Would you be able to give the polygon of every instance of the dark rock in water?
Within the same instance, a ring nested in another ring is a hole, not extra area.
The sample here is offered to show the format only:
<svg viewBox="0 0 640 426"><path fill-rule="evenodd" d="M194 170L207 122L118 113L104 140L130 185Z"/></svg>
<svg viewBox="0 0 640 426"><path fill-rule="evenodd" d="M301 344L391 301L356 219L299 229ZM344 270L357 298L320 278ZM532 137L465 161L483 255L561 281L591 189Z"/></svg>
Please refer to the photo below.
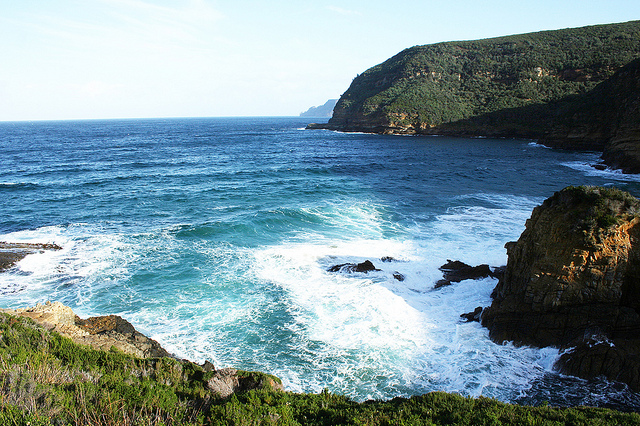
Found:
<svg viewBox="0 0 640 426"><path fill-rule="evenodd" d="M595 164L591 166L594 168L594 169L602 171L607 169L607 165L605 164Z"/></svg>
<svg viewBox="0 0 640 426"><path fill-rule="evenodd" d="M460 261L454 261L448 260L447 263L439 268L443 273L443 279L436 282L434 288L436 289L450 285L455 282L458 282L469 279L477 279L491 277L495 276L488 265L484 264L473 267Z"/></svg>
<svg viewBox="0 0 640 426"><path fill-rule="evenodd" d="M366 273L372 271L381 271L375 267L371 261L367 260L359 264L350 263L346 263L333 266L327 270L330 272L349 272L347 273L356 272L362 272Z"/></svg>
<svg viewBox="0 0 640 426"><path fill-rule="evenodd" d="M402 274L398 272L395 272L394 271L393 276L396 280L401 281L401 282L405 280L405 276Z"/></svg>
<svg viewBox="0 0 640 426"><path fill-rule="evenodd" d="M477 307L473 312L462 314L459 316L466 322L479 322L480 320L483 309L482 307Z"/></svg>
<svg viewBox="0 0 640 426"><path fill-rule="evenodd" d="M55 244L47 243L16 243L0 242L0 272L11 268L18 262L28 255L44 251L45 250L59 250L63 248Z"/></svg>
<svg viewBox="0 0 640 426"><path fill-rule="evenodd" d="M371 261L367 260L363 262L356 265L355 272L365 272L374 271L378 271L380 270L376 268Z"/></svg>
<svg viewBox="0 0 640 426"><path fill-rule="evenodd" d="M381 258L382 263L383 262L387 262L386 263L398 261L396 259L390 256L385 256Z"/></svg>
<svg viewBox="0 0 640 426"><path fill-rule="evenodd" d="M499 280L503 278L506 268L506 264L505 266L495 267L493 269L491 275L491 277L495 278Z"/></svg>
<svg viewBox="0 0 640 426"><path fill-rule="evenodd" d="M636 348L640 348L640 202L629 194L613 188L569 187L555 194L534 210L519 241L506 244L508 259L506 269L492 295L493 303L482 313L482 324L488 328L491 339L497 342L512 341L517 344L537 346L576 347L574 351L565 353L559 365L565 372L588 378L597 375L603 375L612 380L622 380L635 390L640 390L640 378L637 373L640 362ZM593 335L598 335L601 342L611 342L614 346L593 343Z"/></svg>
<svg viewBox="0 0 640 426"><path fill-rule="evenodd" d="M450 281L445 279L441 279L436 282L434 286L434 289L439 289L443 287L451 285L453 283Z"/></svg>
<svg viewBox="0 0 640 426"><path fill-rule="evenodd" d="M561 373L580 377L589 380L604 376L612 380L630 384L632 388L637 389L637 385L640 381L640 339L617 339L611 340L594 336L561 355L557 365Z"/></svg>

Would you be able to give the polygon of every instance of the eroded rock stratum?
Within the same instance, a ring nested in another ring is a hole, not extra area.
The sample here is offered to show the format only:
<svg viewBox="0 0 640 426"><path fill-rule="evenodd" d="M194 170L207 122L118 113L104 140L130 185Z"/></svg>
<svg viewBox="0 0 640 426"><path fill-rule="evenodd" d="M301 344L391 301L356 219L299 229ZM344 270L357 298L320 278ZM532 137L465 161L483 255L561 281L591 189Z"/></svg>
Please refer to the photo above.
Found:
<svg viewBox="0 0 640 426"><path fill-rule="evenodd" d="M611 379L625 382L635 389L640 389L639 361L638 350L640 339L640 202L629 194L615 189L587 187L569 187L555 194L534 210L519 241L506 244L508 260L505 272L492 294L493 304L482 313L482 324L489 328L491 338L497 342L512 341L519 345L552 346L569 349L558 362L562 372L587 378L603 375Z"/></svg>

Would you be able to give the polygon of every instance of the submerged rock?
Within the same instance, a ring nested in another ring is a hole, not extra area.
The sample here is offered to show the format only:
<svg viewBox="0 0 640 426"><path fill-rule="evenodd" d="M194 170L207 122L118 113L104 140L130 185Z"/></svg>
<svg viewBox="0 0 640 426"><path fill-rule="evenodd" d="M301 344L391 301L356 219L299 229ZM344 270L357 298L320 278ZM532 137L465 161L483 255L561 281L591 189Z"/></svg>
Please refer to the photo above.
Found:
<svg viewBox="0 0 640 426"><path fill-rule="evenodd" d="M402 282L403 281L405 280L405 276L397 271L393 273L394 280L395 279Z"/></svg>
<svg viewBox="0 0 640 426"><path fill-rule="evenodd" d="M534 210L519 241L506 244L508 260L505 272L492 294L493 302L482 314L482 324L488 328L492 339L499 343L510 341L520 345L571 347L577 348L564 354L559 367L565 372L587 378L603 375L612 380L623 381L635 389L640 389L640 381L637 374L625 373L638 370L638 353L634 351L640 340L640 202L627 193L614 189L587 187L569 187L555 194ZM610 345L593 344L594 336Z"/></svg>

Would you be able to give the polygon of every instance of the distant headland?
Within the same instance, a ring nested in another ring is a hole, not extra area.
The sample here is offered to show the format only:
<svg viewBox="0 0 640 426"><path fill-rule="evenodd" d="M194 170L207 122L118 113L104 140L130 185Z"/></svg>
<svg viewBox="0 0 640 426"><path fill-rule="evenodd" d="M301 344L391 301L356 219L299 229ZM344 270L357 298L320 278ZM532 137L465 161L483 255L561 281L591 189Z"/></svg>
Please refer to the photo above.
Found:
<svg viewBox="0 0 640 426"><path fill-rule="evenodd" d="M321 118L332 118L334 108L338 101L338 99L330 99L324 104L320 106L316 106L310 107L307 111L300 113L300 117Z"/></svg>
<svg viewBox="0 0 640 426"><path fill-rule="evenodd" d="M450 42L411 47L358 75L337 103L328 123L310 124L309 128L389 134L424 134L528 138L535 139L548 146L564 149L602 151L604 163L629 173L640 173L640 20L625 23L601 25L517 35L472 41Z"/></svg>

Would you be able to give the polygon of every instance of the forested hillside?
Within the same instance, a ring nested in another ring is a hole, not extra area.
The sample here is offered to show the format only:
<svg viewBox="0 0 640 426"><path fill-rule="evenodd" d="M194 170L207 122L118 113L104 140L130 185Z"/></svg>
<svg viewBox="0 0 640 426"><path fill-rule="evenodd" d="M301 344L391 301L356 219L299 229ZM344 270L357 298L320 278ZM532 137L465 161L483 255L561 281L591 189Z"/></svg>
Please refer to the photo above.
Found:
<svg viewBox="0 0 640 426"><path fill-rule="evenodd" d="M574 95L585 94L610 77L623 66L640 56L640 20L630 22L533 33L473 41L448 42L410 48L357 76L336 105L333 117L328 124L320 127L346 131L362 131L384 133L450 133L507 136L538 137L551 125L556 111L566 109L575 99Z"/></svg>

